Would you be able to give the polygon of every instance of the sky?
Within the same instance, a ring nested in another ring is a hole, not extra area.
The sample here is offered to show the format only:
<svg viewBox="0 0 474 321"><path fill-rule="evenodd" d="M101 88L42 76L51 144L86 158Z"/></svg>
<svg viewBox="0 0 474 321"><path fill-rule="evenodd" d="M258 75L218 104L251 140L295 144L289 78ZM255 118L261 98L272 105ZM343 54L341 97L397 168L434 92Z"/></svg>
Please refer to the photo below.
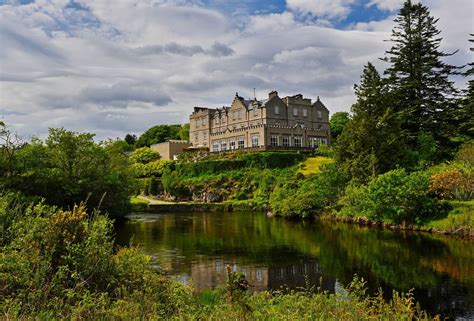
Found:
<svg viewBox="0 0 474 321"><path fill-rule="evenodd" d="M393 21L403 0L122 0L109 1L103 0L0 0L0 119L27 141L34 136L45 138L50 127L63 127L69 130L95 133L97 139L124 137L126 133L140 134L153 125L187 122L194 106L218 107L230 105L236 92L246 98L253 98L255 89L257 99L265 99L270 91L275 90L282 96L299 94L315 99L318 95L331 112L348 111L355 100L353 87L359 80L364 65L370 60L381 72L388 66L379 59L390 46L389 42ZM447 52L459 51L444 61L457 65L463 65L473 60L469 47L469 34L473 32L474 2L470 0L421 0L439 20L437 25L443 38L441 49ZM465 85L466 79L456 79L459 88Z"/></svg>

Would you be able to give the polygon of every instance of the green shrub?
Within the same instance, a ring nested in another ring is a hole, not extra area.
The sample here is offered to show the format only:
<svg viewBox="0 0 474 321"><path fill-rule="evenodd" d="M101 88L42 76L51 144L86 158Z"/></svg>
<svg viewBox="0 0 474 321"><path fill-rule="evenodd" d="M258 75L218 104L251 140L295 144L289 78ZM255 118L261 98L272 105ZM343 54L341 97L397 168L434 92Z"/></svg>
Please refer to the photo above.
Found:
<svg viewBox="0 0 474 321"><path fill-rule="evenodd" d="M420 224L429 219L445 214L446 210L441 203L431 196L429 190L429 173L421 171L408 173L403 169L397 169L378 176L366 185L358 186L347 186L345 193L339 203L343 208L339 214L347 216L363 216L372 220L393 223Z"/></svg>
<svg viewBox="0 0 474 321"><path fill-rule="evenodd" d="M135 248L124 248L114 251L112 235L112 222L108 218L97 213L88 216L83 205L76 206L70 211L64 211L40 203L29 205L14 209L14 199L0 197L0 211L2 219L8 217L10 222L8 237L2 239L3 244L0 250L0 314L8 319L95 319L114 318L137 319L144 315L154 316L166 319L190 307L183 302L192 300L190 294L181 286L172 282L153 268L149 257L141 253Z"/></svg>
<svg viewBox="0 0 474 321"><path fill-rule="evenodd" d="M324 166L321 172L310 176L305 179L298 179L286 182L278 186L270 196L270 205L273 212L278 215L287 216L299 216L306 217L311 215L320 214L324 207L333 205L341 194L348 179L347 175L339 165L334 163Z"/></svg>

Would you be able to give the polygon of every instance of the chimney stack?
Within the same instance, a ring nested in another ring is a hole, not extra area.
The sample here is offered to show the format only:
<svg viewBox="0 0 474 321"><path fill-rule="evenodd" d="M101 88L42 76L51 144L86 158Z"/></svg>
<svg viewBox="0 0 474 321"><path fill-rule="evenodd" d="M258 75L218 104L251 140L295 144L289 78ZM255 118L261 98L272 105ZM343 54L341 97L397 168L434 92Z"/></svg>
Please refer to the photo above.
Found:
<svg viewBox="0 0 474 321"><path fill-rule="evenodd" d="M278 92L276 91L271 91L268 96L270 100L271 99L274 97L278 96Z"/></svg>

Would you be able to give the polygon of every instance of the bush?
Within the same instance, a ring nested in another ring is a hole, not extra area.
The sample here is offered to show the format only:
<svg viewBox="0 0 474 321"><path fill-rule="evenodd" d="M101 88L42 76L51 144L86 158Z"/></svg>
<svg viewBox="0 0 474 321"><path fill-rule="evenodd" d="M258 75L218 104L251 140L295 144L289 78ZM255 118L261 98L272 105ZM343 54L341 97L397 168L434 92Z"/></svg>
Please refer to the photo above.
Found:
<svg viewBox="0 0 474 321"><path fill-rule="evenodd" d="M378 176L366 185L358 186L349 185L346 189L344 197L338 203L343 207L339 214L346 216L359 216L366 217L371 220L393 223L420 224L429 219L434 218L446 212L441 203L431 196L429 190L429 173L420 171L409 174L403 169L397 169Z"/></svg>
<svg viewBox="0 0 474 321"><path fill-rule="evenodd" d="M159 153L155 151L148 147L144 147L136 149L132 152L130 156L130 160L134 163L146 164L153 161L159 160L161 157Z"/></svg>
<svg viewBox="0 0 474 321"><path fill-rule="evenodd" d="M446 171L432 175L430 178L430 187L429 185L430 192L441 198L455 200L471 200L474 196L474 175L470 174L465 174L460 171L456 169L450 169L446 170Z"/></svg>
<svg viewBox="0 0 474 321"><path fill-rule="evenodd" d="M190 299L190 295L180 286L171 282L152 267L148 256L142 254L135 248L122 248L115 253L112 236L112 223L108 218L97 213L89 215L83 206L76 206L70 211L65 211L39 203L14 209L13 200L5 200L2 196L0 204L1 217L10 217L9 238L4 238L0 254L0 314L11 319L101 319L118 317L128 319L137 319L144 314L167 318L189 307L182 302Z"/></svg>
<svg viewBox="0 0 474 321"><path fill-rule="evenodd" d="M345 172L336 163L326 165L320 173L310 176L306 179L295 180L287 182L278 186L270 197L270 205L273 212L278 215L287 216L300 216L305 217L316 214L320 214L324 207L333 205L336 201L343 190L348 178Z"/></svg>

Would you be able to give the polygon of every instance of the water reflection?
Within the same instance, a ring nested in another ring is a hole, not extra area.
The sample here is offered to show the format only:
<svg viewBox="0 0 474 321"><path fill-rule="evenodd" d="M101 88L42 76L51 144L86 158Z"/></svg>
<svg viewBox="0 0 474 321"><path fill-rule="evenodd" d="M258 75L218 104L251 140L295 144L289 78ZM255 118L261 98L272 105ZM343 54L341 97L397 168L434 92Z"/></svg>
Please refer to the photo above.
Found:
<svg viewBox="0 0 474 321"><path fill-rule="evenodd" d="M282 287L296 288L311 285L319 286L322 277L322 288L334 293L341 284L347 284L356 273L368 281L372 292L381 287L389 298L392 290L406 291L415 287L415 296L424 309L447 316L474 317L474 248L471 242L453 238L416 233L399 232L362 228L345 224L321 222L290 222L280 219L269 219L261 213L182 213L178 214L138 215L124 225L116 227L117 243L129 244L131 238L148 254L152 255L160 267L179 277L182 282L191 283L197 291L223 284L226 278L225 266L230 265L233 269L245 273L254 290L275 289Z"/></svg>

